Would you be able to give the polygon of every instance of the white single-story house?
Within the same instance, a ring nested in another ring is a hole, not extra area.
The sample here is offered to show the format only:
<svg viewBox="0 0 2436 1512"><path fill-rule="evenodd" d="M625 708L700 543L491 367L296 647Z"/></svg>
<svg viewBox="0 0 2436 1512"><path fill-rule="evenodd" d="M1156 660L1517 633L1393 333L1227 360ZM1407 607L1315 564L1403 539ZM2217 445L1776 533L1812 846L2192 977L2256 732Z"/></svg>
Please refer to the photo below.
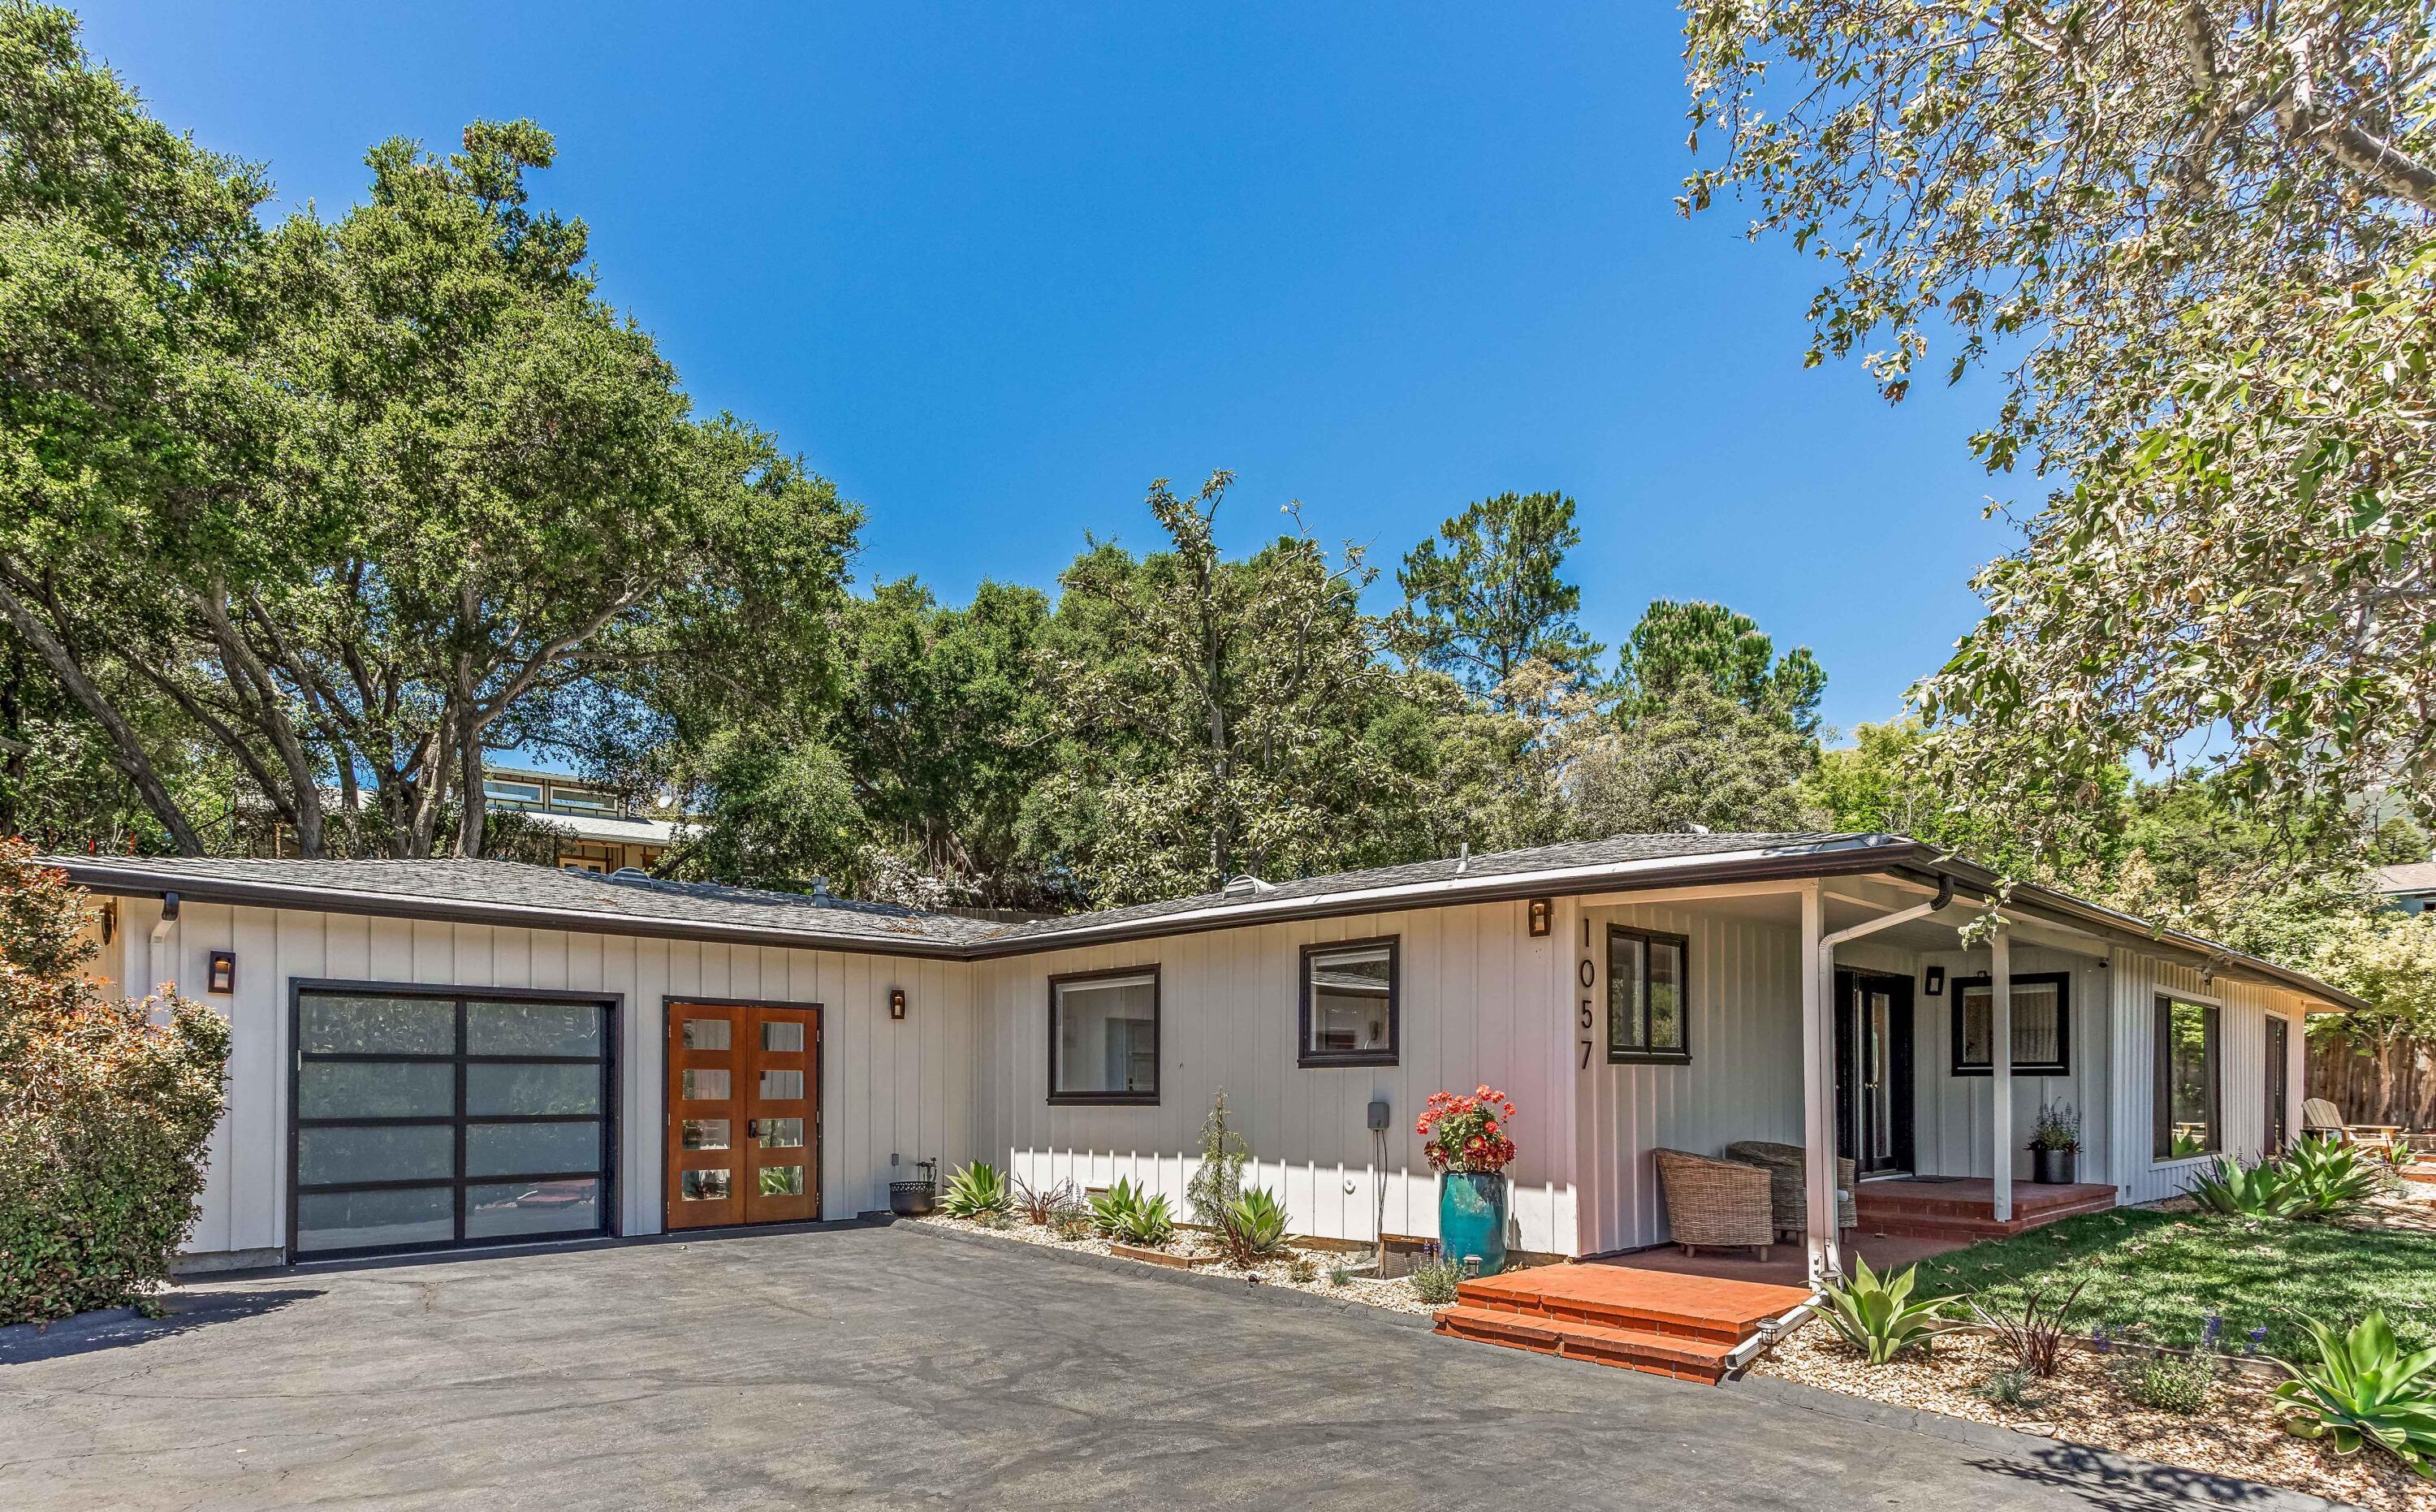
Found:
<svg viewBox="0 0 2436 1512"><path fill-rule="evenodd" d="M189 1258L197 1268L852 1215L886 1208L889 1181L987 1158L1031 1183L1134 1181L1183 1202L1203 1117L1219 1089L1299 1233L1352 1242L1436 1233L1436 1185L1414 1124L1430 1091L1494 1085L1517 1104L1509 1242L1565 1258L1630 1251L1669 1238L1651 1153L1765 1138L1853 1156L1861 1176L1981 1177L1990 1220L2010 1221L2041 1106L2069 1103L2083 1129L2079 1176L2131 1203L2169 1196L2215 1152L2253 1156L2298 1136L2305 1016L2354 1000L2307 976L2053 892L2017 887L1992 934L1964 936L1997 878L1927 843L1879 834L1648 834L1270 883L1241 878L1216 895L1016 924L843 900L495 862L60 858L54 861L103 900L104 970L127 991L166 982L224 1011L235 1028L228 1102ZM1836 1263L1835 1166L1813 1158L1807 1189L1813 1265Z"/></svg>

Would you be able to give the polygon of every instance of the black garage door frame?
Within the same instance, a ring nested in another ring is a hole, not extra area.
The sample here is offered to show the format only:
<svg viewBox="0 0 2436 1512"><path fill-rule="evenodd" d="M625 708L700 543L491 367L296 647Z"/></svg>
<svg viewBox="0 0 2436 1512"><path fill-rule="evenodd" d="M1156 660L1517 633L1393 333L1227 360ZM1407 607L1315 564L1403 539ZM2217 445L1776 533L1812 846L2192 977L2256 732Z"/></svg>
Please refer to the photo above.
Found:
<svg viewBox="0 0 2436 1512"><path fill-rule="evenodd" d="M290 978L287 998L286 1231L287 1260L318 1261L554 1242L623 1233L618 1190L621 1119L619 1056L625 1004L623 993L339 979ZM480 1064L591 1064L593 1058L540 1055L470 1055L465 1052L465 1016L471 1004L487 1001L585 1003L602 1008L599 1223L591 1228L561 1232L468 1237L298 1253L300 1195L447 1185L453 1189L454 1228L461 1236L465 1222L464 1196L467 1185L537 1178L520 1175L469 1176L465 1171L465 1125L469 1122L502 1123L559 1121L583 1115L468 1117L464 1112L463 1066ZM302 1049L304 999L316 993L420 999L457 1005L457 1043L449 1054L371 1052L313 1052L313 1061L448 1064L457 1067L454 1109L447 1117L302 1119L299 1115L302 1069L308 1054ZM304 1189L298 1183L301 1130L321 1125L452 1126L455 1132L452 1170L449 1178L325 1184Z"/></svg>

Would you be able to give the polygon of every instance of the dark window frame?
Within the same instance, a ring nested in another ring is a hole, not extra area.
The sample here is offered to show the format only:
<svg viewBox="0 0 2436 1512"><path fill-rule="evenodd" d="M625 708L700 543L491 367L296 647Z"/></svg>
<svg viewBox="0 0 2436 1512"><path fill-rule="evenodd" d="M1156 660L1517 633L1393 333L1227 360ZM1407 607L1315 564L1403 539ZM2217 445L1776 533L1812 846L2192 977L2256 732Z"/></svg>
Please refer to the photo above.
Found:
<svg viewBox="0 0 2436 1512"><path fill-rule="evenodd" d="M1604 970L1607 982L1606 1061L1611 1065L1685 1065L1693 1060L1691 1029L1693 998L1690 941L1686 934L1611 923L1606 925ZM1680 1048L1656 1049L1650 1043L1649 945L1655 943L1671 945L1677 949L1680 973L1679 1013L1681 1036ZM1616 1048L1613 1030L1615 1009L1614 942L1618 936L1636 938L1643 943L1640 989L1641 1050Z"/></svg>
<svg viewBox="0 0 2436 1512"><path fill-rule="evenodd" d="M2058 1057L2052 1062L2014 1062L2010 1069L2016 1075L2070 1076L2073 1039L2071 973L2066 971L2011 973L2010 985L2016 989L2026 985L2051 984L2056 988L2058 1025ZM1965 999L1973 987L1993 988L1992 973L1949 979L1949 1073L1957 1077L1993 1077L1993 1063L1968 1063L1963 1060Z"/></svg>
<svg viewBox="0 0 2436 1512"><path fill-rule="evenodd" d="M1158 964L1052 975L1047 982L1047 1101L1050 1105L1158 1106L1163 1079L1163 985ZM1153 993L1152 1035L1152 1088L1147 1092L1059 1092L1058 1087L1058 1048L1060 1037L1060 992L1069 985L1145 977L1149 978Z"/></svg>
<svg viewBox="0 0 2436 1512"><path fill-rule="evenodd" d="M2151 1019L2152 1164L2166 1164L2208 1158L2222 1153L2225 1144L2222 1108L2223 1052L2223 1013L2221 1005L2190 996L2159 991L2154 998ZM2172 1012L2177 1003L2203 1011L2204 1057L2209 1140L2201 1150L2178 1156L2172 1153L2173 1116L2170 1102L2170 1043Z"/></svg>
<svg viewBox="0 0 2436 1512"><path fill-rule="evenodd" d="M1298 956L1297 1067L1304 1068L1398 1066L1401 1060L1401 935L1390 935L1308 944L1301 947ZM1313 999L1311 967L1314 957L1383 947L1387 951L1386 1035L1383 1050L1330 1051L1314 1050L1311 1044Z"/></svg>
<svg viewBox="0 0 2436 1512"><path fill-rule="evenodd" d="M614 1236L623 1232L618 1197L618 1149L621 1125L619 1054L625 997L619 993L579 990L465 986L334 979L291 978L288 982L286 1212L286 1248L290 1263L549 1243ZM324 1249L299 1256L301 1198L320 1194L439 1188L450 1189L453 1239ZM453 1005L454 1042L450 1052L304 1051L301 1015L309 995L409 998ZM452 1130L451 1172L446 1177L324 1183L299 1182L302 1133L313 1127L446 1127ZM304 1118L299 1115L303 1066L308 1059L316 1063L432 1064L453 1066L450 1114L418 1116ZM588 1003L601 1010L601 1049L599 1056L474 1054L466 1051L469 1006L482 1002ZM597 1114L473 1115L465 1111L465 1066L486 1064L599 1065L602 1089ZM467 1125L570 1123L598 1122L600 1153L597 1170L471 1175L466 1171ZM588 1227L491 1235L465 1234L467 1188L534 1181L597 1179L596 1223Z"/></svg>

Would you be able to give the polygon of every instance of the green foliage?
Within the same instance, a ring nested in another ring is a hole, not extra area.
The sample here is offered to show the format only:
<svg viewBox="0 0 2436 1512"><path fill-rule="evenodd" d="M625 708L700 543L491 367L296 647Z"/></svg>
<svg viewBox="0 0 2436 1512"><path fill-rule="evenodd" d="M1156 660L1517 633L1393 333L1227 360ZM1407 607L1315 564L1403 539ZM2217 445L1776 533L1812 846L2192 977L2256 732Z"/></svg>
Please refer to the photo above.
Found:
<svg viewBox="0 0 2436 1512"><path fill-rule="evenodd" d="M1165 1194L1148 1194L1122 1177L1104 1192L1089 1198L1094 1225L1103 1236L1124 1243L1146 1247L1163 1246L1173 1235L1175 1224Z"/></svg>
<svg viewBox="0 0 2436 1512"><path fill-rule="evenodd" d="M1911 1302L1918 1266L1887 1277L1871 1271L1865 1259L1856 1256L1854 1276L1825 1287L1825 1300L1806 1305L1872 1366L1888 1363L1902 1351L1916 1345L1925 1349L1944 1328L1939 1327L1940 1310L1935 1301Z"/></svg>
<svg viewBox="0 0 2436 1512"><path fill-rule="evenodd" d="M2278 1160L2279 1172L2290 1194L2292 1218L2325 1219L2352 1209L2377 1194L2381 1175L2375 1165L2362 1157L2358 1146L2325 1139L2303 1138Z"/></svg>
<svg viewBox="0 0 2436 1512"><path fill-rule="evenodd" d="M1420 1301L1432 1306L1446 1306L1456 1300L1464 1274L1461 1262L1434 1252L1414 1263L1408 1273L1407 1279Z"/></svg>
<svg viewBox="0 0 2436 1512"><path fill-rule="evenodd" d="M2008 1366L1992 1372L1973 1386L1973 1392L1984 1399L1999 1405L2016 1408L2035 1408L2041 1401L2038 1386L2039 1377L2028 1370L2016 1366Z"/></svg>
<svg viewBox="0 0 2436 1512"><path fill-rule="evenodd" d="M1651 705L1663 704L1694 686L1702 687L1807 739L1818 733L1818 706L1827 677L1809 650L1799 647L1778 657L1772 640L1748 617L1714 602L1660 600L1650 603L1620 652L1618 678L1621 709L1628 722Z"/></svg>
<svg viewBox="0 0 2436 1512"><path fill-rule="evenodd" d="M1406 601L1395 626L1399 640L1417 660L1455 676L1472 695L1501 709L1512 709L1518 689L1514 675L1528 663L1538 663L1567 683L1589 678L1601 647L1585 636L1574 617L1579 609L1580 590L1559 575L1565 555L1580 542L1573 499L1559 493L1505 494L1471 503L1461 515L1445 521L1435 539L1425 540L1406 554L1397 575Z"/></svg>
<svg viewBox="0 0 2436 1512"><path fill-rule="evenodd" d="M1198 1164L1187 1186L1187 1197L1197 1221L1208 1227L1223 1225L1242 1190L1241 1174L1251 1155L1247 1142L1230 1127L1225 1089L1217 1088L1200 1133Z"/></svg>
<svg viewBox="0 0 2436 1512"><path fill-rule="evenodd" d="M2250 1165L2231 1156L2219 1156L2212 1172L2195 1173L2186 1187L2187 1193L2205 1208L2228 1216L2257 1218L2284 1218L2291 1215L2301 1198L2277 1163L2268 1159Z"/></svg>
<svg viewBox="0 0 2436 1512"><path fill-rule="evenodd" d="M1006 1215L1012 1210L1014 1200L1006 1174L987 1161L975 1161L953 1173L940 1201L941 1211L953 1218L975 1219L989 1215Z"/></svg>
<svg viewBox="0 0 2436 1512"><path fill-rule="evenodd" d="M2078 1112L2068 1101L2060 1099L2042 1104L2027 1147L2033 1150L2078 1151L2081 1143L2081 1124Z"/></svg>
<svg viewBox="0 0 2436 1512"><path fill-rule="evenodd" d="M2306 1364L2279 1360L2291 1378L2275 1387L2276 1397L2303 1410L2288 1426L2300 1437L2330 1437L2338 1453L2354 1453L2364 1444L2373 1444L2392 1453L2421 1478L2436 1479L2436 1347L2404 1352L2381 1311L2371 1311L2358 1325L2340 1335L2313 1317L2300 1320L2315 1347L2316 1360Z"/></svg>
<svg viewBox="0 0 2436 1512"><path fill-rule="evenodd" d="M2114 1367L2117 1388L2141 1406L2184 1415L2196 1415L2205 1408L2214 1384L2217 1364L2213 1354L2204 1349L2186 1354L2171 1352L2122 1356Z"/></svg>
<svg viewBox="0 0 2436 1512"><path fill-rule="evenodd" d="M1307 1285L1317 1280L1321 1273L1318 1261L1307 1253L1296 1252L1290 1259L1288 1269L1289 1279L1296 1284Z"/></svg>
<svg viewBox="0 0 2436 1512"><path fill-rule="evenodd" d="M85 898L59 873L35 867L23 842L0 843L0 1324L48 1321L88 1310L130 1305L167 1281L169 1266L197 1215L209 1139L222 1111L229 1029L218 1013L186 999L105 1000L86 976L97 947L85 932Z"/></svg>
<svg viewBox="0 0 2436 1512"><path fill-rule="evenodd" d="M1584 838L1629 832L1679 832L1696 823L1716 832L1800 830L1814 827L1818 819L1803 800L1801 787L1818 756L1812 741L1773 711L1756 712L1696 678L1643 699L1621 729L1597 731L1581 750L1569 775L1572 826Z"/></svg>
<svg viewBox="0 0 2436 1512"><path fill-rule="evenodd" d="M1226 1208L1218 1230L1230 1260L1239 1268L1249 1269L1286 1246L1288 1216L1284 1204L1266 1189L1255 1189L1244 1191Z"/></svg>

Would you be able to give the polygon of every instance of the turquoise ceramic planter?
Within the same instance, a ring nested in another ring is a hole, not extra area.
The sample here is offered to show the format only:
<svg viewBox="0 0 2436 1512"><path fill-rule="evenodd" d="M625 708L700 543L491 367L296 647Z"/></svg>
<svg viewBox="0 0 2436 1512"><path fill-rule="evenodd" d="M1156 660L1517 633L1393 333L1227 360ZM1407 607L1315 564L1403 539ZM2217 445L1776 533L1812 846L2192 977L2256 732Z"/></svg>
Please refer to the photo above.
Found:
<svg viewBox="0 0 2436 1512"><path fill-rule="evenodd" d="M1503 1173L1447 1172L1441 1177L1439 1225L1440 1245L1445 1257L1459 1263L1471 1256L1479 1259L1479 1274L1486 1276L1500 1273L1506 1261L1506 1186Z"/></svg>

